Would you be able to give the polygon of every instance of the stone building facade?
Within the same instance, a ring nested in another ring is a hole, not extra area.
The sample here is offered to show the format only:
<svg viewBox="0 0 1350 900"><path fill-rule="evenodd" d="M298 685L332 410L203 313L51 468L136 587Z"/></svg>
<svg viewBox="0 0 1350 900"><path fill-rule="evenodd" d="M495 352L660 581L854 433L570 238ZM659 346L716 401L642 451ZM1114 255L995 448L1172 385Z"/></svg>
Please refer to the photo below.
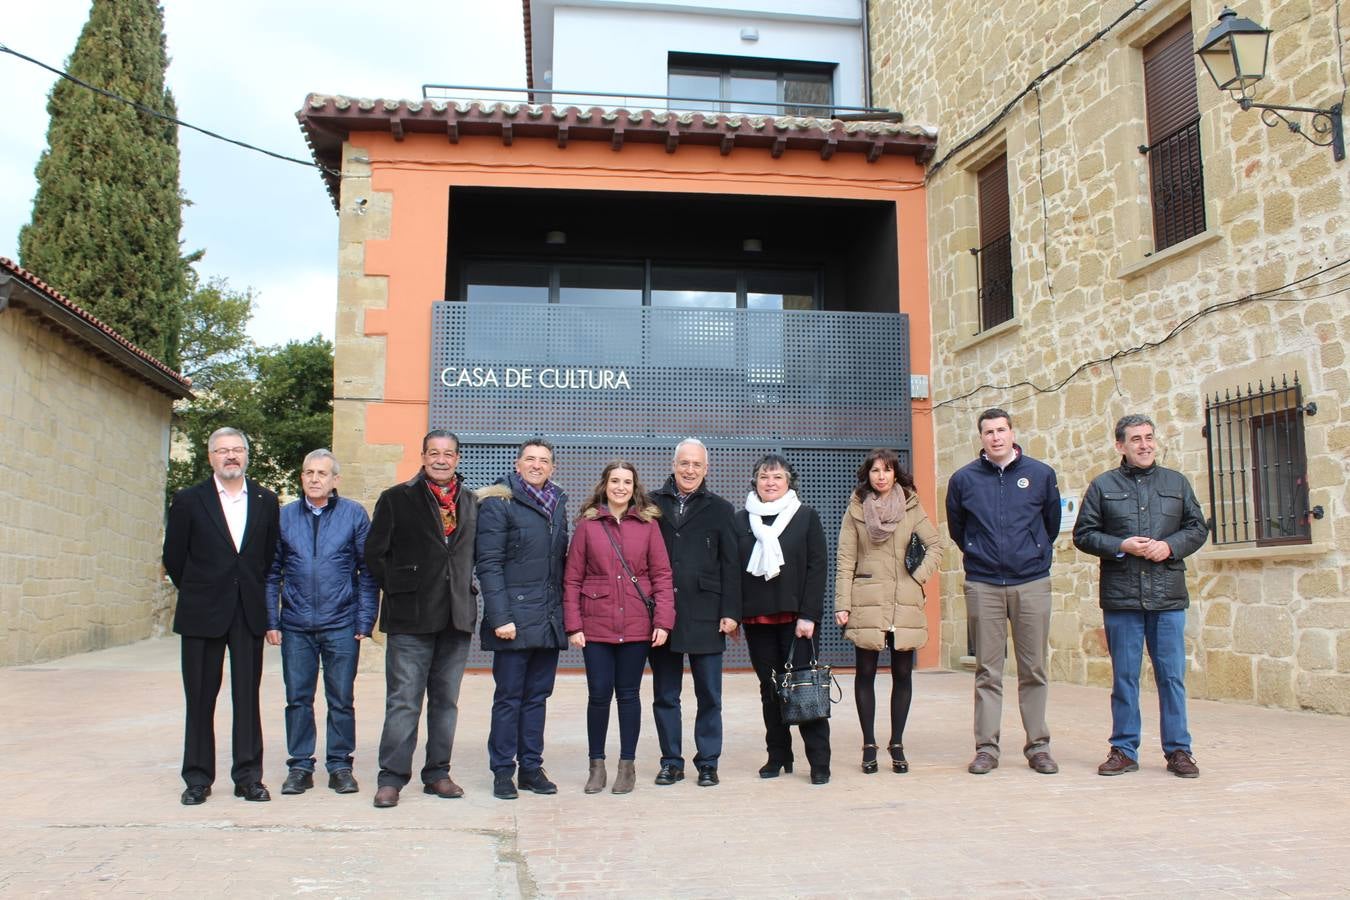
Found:
<svg viewBox="0 0 1350 900"><path fill-rule="evenodd" d="M173 400L191 395L187 382L23 269L0 258L0 511L0 621L0 665L33 663L141 639L167 626L172 595L163 589L160 566L169 429Z"/></svg>
<svg viewBox="0 0 1350 900"><path fill-rule="evenodd" d="M978 451L977 412L995 404L1011 411L1018 440L1028 453L1057 467L1063 492L1080 496L1093 476L1117 463L1110 429L1119 415L1142 411L1156 418L1165 464L1189 475L1208 514L1212 487L1221 497L1227 484L1211 476L1205 399L1298 376L1307 413L1287 412L1287 397L1254 410L1303 427L1307 475L1285 486L1306 493L1309 533L1300 543L1212 542L1188 563L1192 602L1186 634L1192 695L1350 715L1350 445L1347 281L1350 252L1350 165L1282 127L1270 128L1217 89L1195 57L1179 44L1177 59L1194 64L1204 221L1197 232L1165 248L1156 237L1150 171L1150 112L1144 62L1165 34L1190 17L1189 49L1199 46L1223 4L1186 0L984 4L958 0L871 0L873 102L900 107L910 119L938 126L940 142L927 179L933 388L939 503L948 477ZM1339 45L1350 38L1350 16L1338 19L1335 0L1261 0L1242 3L1239 12L1271 29L1268 77L1255 88L1257 102L1324 107L1343 100L1347 75L1338 62ZM1097 561L1074 550L1066 531L1056 543L1050 671L1057 681L1108 686L1111 673L1097 601ZM981 225L980 174L1005 153L1013 315L996 325L981 325ZM944 578L941 640L943 664L957 666L967 647L959 558L952 551Z"/></svg>

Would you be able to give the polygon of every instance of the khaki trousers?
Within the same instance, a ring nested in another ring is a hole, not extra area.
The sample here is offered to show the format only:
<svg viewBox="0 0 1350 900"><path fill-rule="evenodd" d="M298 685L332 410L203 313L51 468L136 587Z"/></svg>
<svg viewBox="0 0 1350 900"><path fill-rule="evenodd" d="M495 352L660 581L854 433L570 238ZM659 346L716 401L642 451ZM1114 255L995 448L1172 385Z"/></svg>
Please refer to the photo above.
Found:
<svg viewBox="0 0 1350 900"><path fill-rule="evenodd" d="M975 638L976 662L974 701L974 732L976 748L998 758L1002 712L1003 682L1008 626L1011 621L1018 680L1018 702L1026 740L1023 751L1029 759L1035 752L1048 751L1050 738L1046 717L1048 682L1045 667L1051 608L1050 580L1049 576L1028 583L1012 586L1000 586L966 581L965 597L971 628Z"/></svg>

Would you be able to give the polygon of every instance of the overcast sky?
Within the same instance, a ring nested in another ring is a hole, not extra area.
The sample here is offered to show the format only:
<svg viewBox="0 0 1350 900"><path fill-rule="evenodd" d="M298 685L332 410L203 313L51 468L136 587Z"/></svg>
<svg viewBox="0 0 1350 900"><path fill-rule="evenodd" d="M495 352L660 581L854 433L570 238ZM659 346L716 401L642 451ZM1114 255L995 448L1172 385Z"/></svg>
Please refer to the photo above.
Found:
<svg viewBox="0 0 1350 900"><path fill-rule="evenodd" d="M164 3L170 66L166 75L183 121L293 157L311 159L294 115L310 92L381 98L419 98L423 83L522 87L525 80L520 2L510 0L404 0L375 5L351 0L235 0L229 3L169 0ZM181 186L192 205L184 209L184 250L206 249L198 270L204 276L225 276L236 289L252 288L258 294L251 334L264 345L334 333L337 218L317 170L273 159L181 129ZM0 93L6 109L0 139L0 255L18 260L18 231L29 219L35 187L33 171L46 143L46 99L56 76L7 54L0 54ZM0 21L0 44L63 69L88 15L90 0L45 0L41 3L10 3Z"/></svg>

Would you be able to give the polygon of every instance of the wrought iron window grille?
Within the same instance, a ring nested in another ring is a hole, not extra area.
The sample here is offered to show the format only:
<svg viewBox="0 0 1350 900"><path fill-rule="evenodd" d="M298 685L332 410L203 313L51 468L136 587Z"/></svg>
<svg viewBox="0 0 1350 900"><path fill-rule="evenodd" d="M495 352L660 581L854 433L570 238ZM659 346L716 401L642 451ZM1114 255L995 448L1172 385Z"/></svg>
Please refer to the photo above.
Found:
<svg viewBox="0 0 1350 900"><path fill-rule="evenodd" d="M1199 128L1200 118L1196 116L1156 142L1139 146L1139 152L1148 157L1155 238L1155 253L1203 232L1206 228L1203 175Z"/></svg>
<svg viewBox="0 0 1350 900"><path fill-rule="evenodd" d="M1203 431L1207 444L1212 541L1216 545L1254 543L1258 546L1311 543L1311 520L1324 517L1322 506L1309 507L1304 419L1317 413L1316 403L1303 404L1301 383L1295 372L1292 383L1282 374L1278 387L1273 377L1269 386L1259 380L1257 387L1239 387L1206 397L1206 422Z"/></svg>
<svg viewBox="0 0 1350 900"><path fill-rule="evenodd" d="M1012 284L1013 276L1010 234L1005 234L978 248L971 248L970 252L975 258L977 269L977 310L978 314L977 333L981 333L1014 317Z"/></svg>

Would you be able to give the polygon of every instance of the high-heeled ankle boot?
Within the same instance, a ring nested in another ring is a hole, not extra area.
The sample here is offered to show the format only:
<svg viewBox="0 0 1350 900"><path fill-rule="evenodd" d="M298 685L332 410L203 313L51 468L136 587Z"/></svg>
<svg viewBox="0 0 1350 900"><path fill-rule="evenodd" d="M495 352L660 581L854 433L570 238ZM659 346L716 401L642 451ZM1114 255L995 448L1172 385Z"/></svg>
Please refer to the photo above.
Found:
<svg viewBox="0 0 1350 900"><path fill-rule="evenodd" d="M899 774L903 774L909 772L909 765L905 757L903 745L899 743L891 743L888 748L892 761L892 768L894 773Z"/></svg>
<svg viewBox="0 0 1350 900"><path fill-rule="evenodd" d="M618 764L615 782L611 790L613 794L625 794L631 792L635 786L635 761L621 759Z"/></svg>
<svg viewBox="0 0 1350 900"><path fill-rule="evenodd" d="M770 759L762 766L758 770L759 777L766 779L771 778L778 777L780 769L785 773L790 774L793 772L793 760L781 761L777 761Z"/></svg>
<svg viewBox="0 0 1350 900"><path fill-rule="evenodd" d="M584 787L584 792L588 794L598 793L604 788L607 782L607 773L604 759L591 759L588 778Z"/></svg>
<svg viewBox="0 0 1350 900"><path fill-rule="evenodd" d="M877 753L879 748L877 744L864 744L861 767L861 771L865 774L872 774L878 771Z"/></svg>

